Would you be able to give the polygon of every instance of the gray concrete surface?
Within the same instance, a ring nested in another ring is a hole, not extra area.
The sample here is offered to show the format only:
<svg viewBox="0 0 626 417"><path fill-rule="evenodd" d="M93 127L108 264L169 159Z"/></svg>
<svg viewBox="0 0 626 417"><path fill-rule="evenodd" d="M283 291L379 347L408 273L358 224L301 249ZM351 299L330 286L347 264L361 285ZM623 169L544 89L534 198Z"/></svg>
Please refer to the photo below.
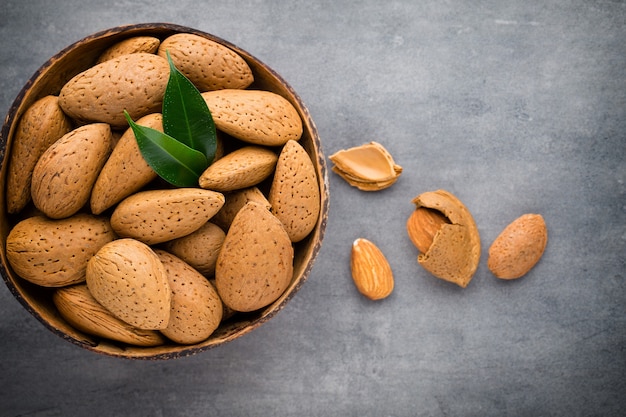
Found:
<svg viewBox="0 0 626 417"><path fill-rule="evenodd" d="M0 285L0 416L619 416L626 411L626 3L617 0L527 1L502 0L290 1L265 0L223 1L2 0L0 18L0 113L5 114L23 84L49 56L90 33L122 24L163 21L189 26L226 38L270 65L294 87L308 106L321 135L325 154L373 140L383 143L405 170L393 188L376 193L361 193L330 173L331 207L325 241L309 280L282 312L255 331L227 345L194 356L167 362L124 361L87 352L52 334L22 308L4 285ZM524 212L542 213L549 227L549 243L543 259L526 277L515 282L500 282L489 273L484 254L472 283L464 290L433 278L416 264L416 253L405 232L405 222L412 209L411 199L419 193L440 188L453 192L472 210L481 234L483 253L505 225ZM396 276L394 295L379 303L360 297L351 281L349 263L351 242L358 237L370 238L386 253Z"/></svg>

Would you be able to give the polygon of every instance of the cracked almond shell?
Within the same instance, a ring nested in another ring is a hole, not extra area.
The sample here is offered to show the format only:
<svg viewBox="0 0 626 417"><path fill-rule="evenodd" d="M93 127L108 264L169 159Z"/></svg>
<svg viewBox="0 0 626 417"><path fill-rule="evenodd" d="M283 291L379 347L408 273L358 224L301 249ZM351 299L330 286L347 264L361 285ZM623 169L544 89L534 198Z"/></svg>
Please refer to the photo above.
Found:
<svg viewBox="0 0 626 417"><path fill-rule="evenodd" d="M380 143L375 142L371 142L363 145L339 151L330 156L329 159L335 164L332 168L333 172L339 175L352 186L364 191L375 191L384 189L389 187L396 182L402 172L402 167L396 164L391 155Z"/></svg>
<svg viewBox="0 0 626 417"><path fill-rule="evenodd" d="M468 285L477 269L481 255L480 238L476 224L470 212L462 202L454 195L444 190L438 190L421 194L412 200L417 208L423 207L439 211L447 218L448 222L444 223L435 234L431 245L427 252L418 254L418 263L425 269L438 278L454 283L464 288Z"/></svg>

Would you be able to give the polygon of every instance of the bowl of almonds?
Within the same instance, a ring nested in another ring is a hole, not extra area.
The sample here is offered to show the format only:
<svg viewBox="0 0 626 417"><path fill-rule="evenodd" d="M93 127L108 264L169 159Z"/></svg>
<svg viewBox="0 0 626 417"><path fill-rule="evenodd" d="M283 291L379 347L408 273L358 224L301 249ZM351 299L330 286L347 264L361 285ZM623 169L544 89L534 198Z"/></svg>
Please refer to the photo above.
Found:
<svg viewBox="0 0 626 417"><path fill-rule="evenodd" d="M54 55L33 75L12 104L1 131L0 223L1 265L3 280L17 300L47 328L75 345L108 356L137 359L169 359L190 355L227 343L255 329L278 313L306 281L322 243L328 214L329 196L325 160L315 125L300 97L277 73L244 50L213 35L180 25L153 23L117 27L88 36Z"/></svg>

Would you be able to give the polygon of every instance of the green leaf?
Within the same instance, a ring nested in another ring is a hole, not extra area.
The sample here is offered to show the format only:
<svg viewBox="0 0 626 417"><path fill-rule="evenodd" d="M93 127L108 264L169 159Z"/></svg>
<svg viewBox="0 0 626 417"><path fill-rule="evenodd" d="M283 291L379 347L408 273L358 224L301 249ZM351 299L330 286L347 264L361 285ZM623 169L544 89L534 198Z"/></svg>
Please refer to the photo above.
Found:
<svg viewBox="0 0 626 417"><path fill-rule="evenodd" d="M198 186L198 179L209 164L204 154L180 142L167 134L154 129L136 124L126 110L124 112L125 116L131 128L132 128L142 155L146 161L158 175L173 185L180 187L193 187Z"/></svg>
<svg viewBox="0 0 626 417"><path fill-rule="evenodd" d="M171 59L169 52L166 52L170 68L170 74L163 100L162 110L164 131L184 144L203 153L210 164L213 160L215 155L217 142L215 125L209 109L204 99L199 91L189 79L177 69Z"/></svg>

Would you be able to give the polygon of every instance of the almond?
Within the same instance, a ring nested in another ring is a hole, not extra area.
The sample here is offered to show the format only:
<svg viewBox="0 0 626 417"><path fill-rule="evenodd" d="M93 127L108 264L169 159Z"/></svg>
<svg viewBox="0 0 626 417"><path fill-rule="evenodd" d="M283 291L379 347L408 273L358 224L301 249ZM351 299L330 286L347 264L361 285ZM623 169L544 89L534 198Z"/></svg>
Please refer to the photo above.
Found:
<svg viewBox="0 0 626 417"><path fill-rule="evenodd" d="M116 317L132 326L146 330L160 330L166 328L169 321L171 301L171 293L165 268L158 257L150 247L145 244L133 239L117 239L103 246L87 263L86 278L87 286L93 297Z"/></svg>
<svg viewBox="0 0 626 417"><path fill-rule="evenodd" d="M334 164L332 170L344 179L352 186L364 191L378 191L389 187L395 183L402 172L403 168L395 163L390 153L379 142L370 142L370 143L339 151L328 157Z"/></svg>
<svg viewBox="0 0 626 417"><path fill-rule="evenodd" d="M80 210L89 200L92 188L102 167L106 161L111 149L111 131L109 125L102 123L95 123L82 126L66 134L58 140L44 152L34 167L31 186L32 200L36 207L48 216L55 219L68 217Z"/></svg>
<svg viewBox="0 0 626 417"><path fill-rule="evenodd" d="M210 110L216 126L220 130L238 139L255 145L282 146L289 140L299 140L303 131L302 121L296 109L288 100L277 94L270 91L225 89L216 91L209 91L202 94Z"/></svg>
<svg viewBox="0 0 626 417"><path fill-rule="evenodd" d="M479 233L474 220L470 212L462 202L454 195L444 190L438 190L421 194L412 200L417 209L424 208L436 211L441 215L425 212L413 213L407 222L407 231L411 240L421 252L417 259L419 264L436 277L456 284L463 288L469 284L478 266L481 250Z"/></svg>
<svg viewBox="0 0 626 417"><path fill-rule="evenodd" d="M278 157L272 150L258 146L245 146L227 154L210 165L202 174L199 179L199 185L203 188L222 192L226 192L255 186L270 176L274 171Z"/></svg>
<svg viewBox="0 0 626 417"><path fill-rule="evenodd" d="M547 229L545 222L542 216L538 214L524 214L508 225L494 241L489 249L488 267L495 276L502 279L514 279L522 277L530 271L542 257L548 240Z"/></svg>
<svg viewBox="0 0 626 417"><path fill-rule="evenodd" d="M187 263L203 275L208 276L213 276L215 272L215 267L218 255L226 236L224 231L218 226L211 222L207 222L197 230L186 236L170 241L165 244L165 249Z"/></svg>
<svg viewBox="0 0 626 417"><path fill-rule="evenodd" d="M258 187L255 186L226 193L225 196L225 203L218 213L211 220L227 232L234 218L241 208L248 202L253 201L261 204L270 210L271 206L264 194L260 191Z"/></svg>
<svg viewBox="0 0 626 417"><path fill-rule="evenodd" d="M84 214L77 214L71 217L60 220L54 220L41 216L30 217L16 224L7 236L6 245L6 256L11 266L20 277L35 284L48 287L58 287L81 282L85 280L85 273L88 261L102 246L115 239L115 235L107 219Z"/></svg>
<svg viewBox="0 0 626 417"><path fill-rule="evenodd" d="M62 87L59 97L59 103L62 108L69 116L82 122L107 122L115 128L126 128L128 124L124 114L124 109L128 111L133 120L140 118L148 114L160 111L164 94L169 77L169 63L163 58L154 54L142 53L134 53L120 56L96 65L77 75Z"/></svg>
<svg viewBox="0 0 626 417"><path fill-rule="evenodd" d="M29 107L21 117L13 137L11 156L7 176L6 190L7 208L8 213L16 213L22 210L31 199L31 181L34 168L38 160L47 148L72 129L71 121L63 112L58 104L58 97L50 95L38 100Z"/></svg>
<svg viewBox="0 0 626 417"><path fill-rule="evenodd" d="M414 245L416 246L421 253L427 253L431 246L437 233L444 224L450 224L449 220L439 211L433 209L422 207L420 207L415 209L407 221L406 227L409 237Z"/></svg>
<svg viewBox="0 0 626 417"><path fill-rule="evenodd" d="M143 157L137 143L133 130L128 128L118 141L99 174L92 190L90 200L91 211L95 214L99 214L116 204L133 193L138 191L157 177L156 173L148 164ZM163 132L162 117L161 113L154 113L137 120L137 124Z"/></svg>
<svg viewBox="0 0 626 417"><path fill-rule="evenodd" d="M138 329L116 318L93 297L85 284L80 284L58 289L54 293L52 299L60 314L69 324L80 331L92 335L137 346L157 346L165 343L165 339L158 331Z"/></svg>
<svg viewBox="0 0 626 417"><path fill-rule="evenodd" d="M116 43L105 50L99 57L96 63L98 64L121 56L126 54L135 53L140 53L140 52L152 54L156 53L160 44L160 40L158 38L151 36L135 36Z"/></svg>
<svg viewBox="0 0 626 417"><path fill-rule="evenodd" d="M205 277L185 262L173 255L163 250L155 250L165 269L172 294L170 316L168 326L160 331L167 337L174 342L182 344L189 344L198 343L208 338L219 325L223 314L222 303L216 290Z"/></svg>
<svg viewBox="0 0 626 417"><path fill-rule="evenodd" d="M298 142L290 140L284 146L279 156L269 194L268 200L274 214L283 224L292 242L298 242L304 239L315 227L320 211L320 193L315 168L308 154Z"/></svg>
<svg viewBox="0 0 626 417"><path fill-rule="evenodd" d="M253 311L274 303L285 291L291 282L293 274L293 260L294 252L290 239L281 222L263 205L250 201L238 213L232 223L218 257L215 274L217 290L223 302L232 310L243 312Z"/></svg>
<svg viewBox="0 0 626 417"><path fill-rule="evenodd" d="M394 279L392 270L386 258L382 252L375 244L368 240L363 238L358 238L353 242L351 256L351 268L353 281L360 293L372 300L378 300L388 297L392 292L394 288Z"/></svg>
<svg viewBox="0 0 626 417"><path fill-rule="evenodd" d="M164 242L185 236L197 230L209 220L222 206L224 202L223 194L213 191L194 188L178 188L176 189L150 190L136 193L123 200L114 210L111 217L111 225L119 236L134 238L150 245Z"/></svg>
<svg viewBox="0 0 626 417"><path fill-rule="evenodd" d="M164 39L158 50L158 54L165 58L168 51L174 64L200 91L206 91L224 89L243 89L249 86L254 80L253 74L247 63L241 56L225 46L196 34L184 33L178 33Z"/></svg>

